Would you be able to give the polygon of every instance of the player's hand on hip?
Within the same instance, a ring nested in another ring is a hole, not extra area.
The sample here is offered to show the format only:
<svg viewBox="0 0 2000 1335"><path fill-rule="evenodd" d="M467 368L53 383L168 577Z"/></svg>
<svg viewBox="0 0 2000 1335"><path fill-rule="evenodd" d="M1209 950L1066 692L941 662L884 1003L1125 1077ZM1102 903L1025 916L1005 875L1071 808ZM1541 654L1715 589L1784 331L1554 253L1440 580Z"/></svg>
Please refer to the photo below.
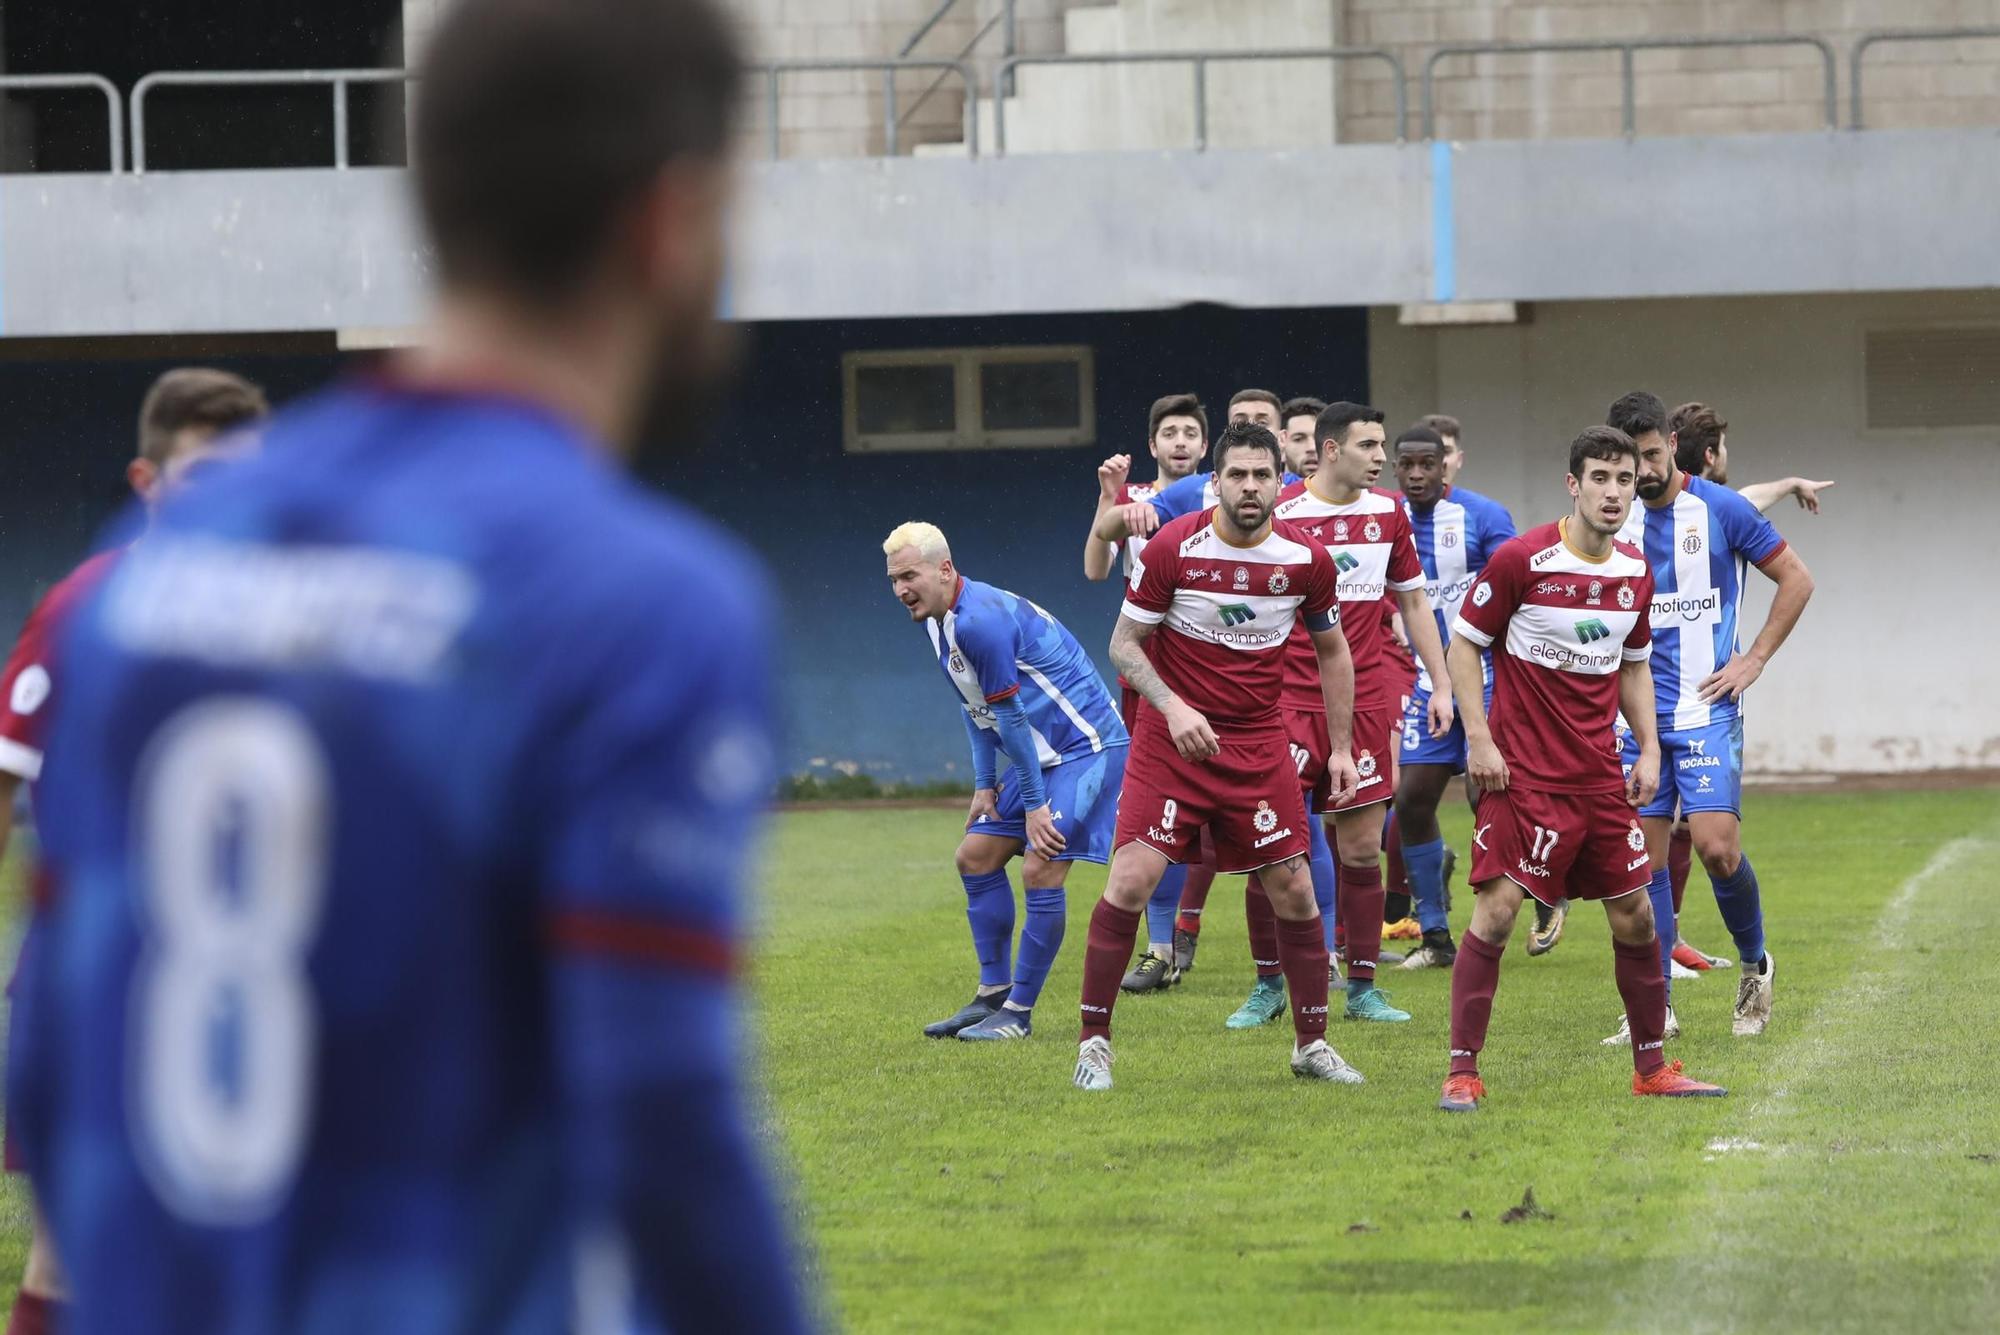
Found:
<svg viewBox="0 0 2000 1335"><path fill-rule="evenodd" d="M1345 750L1332 752L1327 761L1330 805L1336 807L1352 800L1357 793L1360 780L1358 771L1350 753Z"/></svg>
<svg viewBox="0 0 2000 1335"><path fill-rule="evenodd" d="M1762 664L1748 654L1741 654L1734 657L1721 669L1704 678L1698 685L1698 697L1704 704L1714 704L1725 698L1735 702L1761 676Z"/></svg>
<svg viewBox="0 0 2000 1335"><path fill-rule="evenodd" d="M1099 466L1097 473L1101 495L1107 499L1114 498L1129 476L1131 465L1131 456L1126 454L1116 454L1109 457Z"/></svg>
<svg viewBox="0 0 2000 1335"><path fill-rule="evenodd" d="M1508 787L1509 776L1506 764L1491 736L1468 744L1467 776L1484 792L1504 791Z"/></svg>
<svg viewBox="0 0 2000 1335"><path fill-rule="evenodd" d="M1028 842L1032 849L1046 859L1054 859L1066 849L1066 840L1056 825L1051 806L1046 803L1026 814L1026 827Z"/></svg>
<svg viewBox="0 0 2000 1335"><path fill-rule="evenodd" d="M967 823L969 827L984 821L990 822L998 820L997 791L991 788L981 788L974 791L969 809Z"/></svg>
<svg viewBox="0 0 2000 1335"><path fill-rule="evenodd" d="M1801 478L1795 480L1795 495L1800 506L1815 515L1820 513L1819 491L1836 485L1835 480L1812 481Z"/></svg>
<svg viewBox="0 0 2000 1335"><path fill-rule="evenodd" d="M1182 703L1174 701L1165 715L1170 734L1180 755L1190 761L1201 761L1216 755L1220 749L1219 742L1205 716Z"/></svg>
<svg viewBox="0 0 2000 1335"><path fill-rule="evenodd" d="M1657 749L1641 751L1626 778L1626 799L1633 807L1641 807L1652 800L1658 791L1660 780L1660 756Z"/></svg>
<svg viewBox="0 0 2000 1335"><path fill-rule="evenodd" d="M1434 685L1428 706L1428 717L1431 738L1443 738L1451 729L1455 720L1455 705L1449 682L1441 682Z"/></svg>
<svg viewBox="0 0 2000 1335"><path fill-rule="evenodd" d="M1118 509L1130 534L1141 537L1150 536L1160 525L1159 514L1150 502L1132 502Z"/></svg>

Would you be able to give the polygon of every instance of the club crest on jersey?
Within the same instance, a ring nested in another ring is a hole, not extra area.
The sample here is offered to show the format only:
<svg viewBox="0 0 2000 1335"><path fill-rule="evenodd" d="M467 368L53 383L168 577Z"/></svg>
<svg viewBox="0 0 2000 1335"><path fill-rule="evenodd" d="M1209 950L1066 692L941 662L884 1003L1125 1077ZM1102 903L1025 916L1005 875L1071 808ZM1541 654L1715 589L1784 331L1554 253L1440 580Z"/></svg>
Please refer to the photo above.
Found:
<svg viewBox="0 0 2000 1335"><path fill-rule="evenodd" d="M1367 779L1375 776L1378 766L1377 761L1370 751L1364 750L1356 760L1356 771L1360 778Z"/></svg>
<svg viewBox="0 0 2000 1335"><path fill-rule="evenodd" d="M1289 587L1289 577L1282 569L1271 572L1268 582L1268 591L1273 595L1283 595Z"/></svg>
<svg viewBox="0 0 2000 1335"><path fill-rule="evenodd" d="M959 650L954 649L949 658L949 666L954 675L966 671L966 661Z"/></svg>
<svg viewBox="0 0 2000 1335"><path fill-rule="evenodd" d="M1625 610L1629 610L1636 604L1636 594L1629 585L1622 585L1616 596L1619 607Z"/></svg>
<svg viewBox="0 0 2000 1335"><path fill-rule="evenodd" d="M1592 604L1597 604L1602 600L1603 586L1601 581L1593 579L1588 586L1587 595L1587 601Z"/></svg>
<svg viewBox="0 0 2000 1335"><path fill-rule="evenodd" d="M1446 549L1452 549L1458 545L1459 539L1457 531L1449 528L1440 537L1439 541L1441 546Z"/></svg>
<svg viewBox="0 0 2000 1335"><path fill-rule="evenodd" d="M1345 542L1348 538L1348 527L1345 519L1338 519L1334 525L1334 539L1338 542Z"/></svg>
<svg viewBox="0 0 2000 1335"><path fill-rule="evenodd" d="M1253 825L1258 833L1269 833L1277 827L1279 818L1268 802L1260 800L1258 807L1253 816Z"/></svg>
<svg viewBox="0 0 2000 1335"><path fill-rule="evenodd" d="M1248 589L1249 572L1246 567L1238 566L1234 572L1234 588L1240 592Z"/></svg>
<svg viewBox="0 0 2000 1335"><path fill-rule="evenodd" d="M1700 553L1703 547L1702 538L1697 527L1690 526L1681 543L1681 547L1684 553L1692 556Z"/></svg>
<svg viewBox="0 0 2000 1335"><path fill-rule="evenodd" d="M1371 543L1379 541L1382 535L1381 525L1371 518L1364 526L1363 533L1365 540Z"/></svg>
<svg viewBox="0 0 2000 1335"><path fill-rule="evenodd" d="M1644 850L1646 844L1645 835L1635 822L1628 831L1627 840L1628 846L1632 851L1637 852Z"/></svg>

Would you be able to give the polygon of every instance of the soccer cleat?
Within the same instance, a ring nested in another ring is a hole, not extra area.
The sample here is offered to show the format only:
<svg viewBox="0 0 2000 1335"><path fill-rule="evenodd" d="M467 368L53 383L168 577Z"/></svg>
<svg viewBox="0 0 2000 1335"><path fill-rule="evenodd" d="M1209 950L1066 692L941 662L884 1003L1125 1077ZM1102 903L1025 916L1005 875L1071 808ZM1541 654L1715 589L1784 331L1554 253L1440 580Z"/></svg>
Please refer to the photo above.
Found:
<svg viewBox="0 0 2000 1335"><path fill-rule="evenodd" d="M976 995L971 1002L951 1016L926 1026L923 1031L926 1037L941 1039L954 1037L961 1031L985 1019L1001 1006L1007 993L995 993L991 998Z"/></svg>
<svg viewBox="0 0 2000 1335"><path fill-rule="evenodd" d="M1734 967L1733 961L1724 957L1712 956L1698 950L1684 941L1678 941L1673 949L1672 956L1674 962L1689 970L1705 972L1714 969L1726 969Z"/></svg>
<svg viewBox="0 0 2000 1335"><path fill-rule="evenodd" d="M1422 929L1414 917L1406 917L1398 921L1385 924L1382 934L1382 940L1416 940L1422 937Z"/></svg>
<svg viewBox="0 0 2000 1335"><path fill-rule="evenodd" d="M1632 1041L1628 1015L1621 1014L1617 1032L1601 1040L1601 1045L1610 1046L1629 1047ZM1663 1041L1681 1038L1681 1031L1673 1007L1669 1005L1666 1012L1666 1020L1663 1033Z"/></svg>
<svg viewBox="0 0 2000 1335"><path fill-rule="evenodd" d="M1735 1005L1732 1031L1735 1036L1755 1036L1764 1032L1771 1015L1775 966L1774 957L1767 951L1756 970L1745 965Z"/></svg>
<svg viewBox="0 0 2000 1335"><path fill-rule="evenodd" d="M1330 954L1328 974L1329 980L1329 996L1338 995L1345 987L1345 981L1340 971L1342 960L1336 955Z"/></svg>
<svg viewBox="0 0 2000 1335"><path fill-rule="evenodd" d="M1561 939L1569 907L1568 902L1565 898L1552 907L1536 901L1536 925L1530 933L1527 953L1531 956L1538 956L1552 951Z"/></svg>
<svg viewBox="0 0 2000 1335"><path fill-rule="evenodd" d="M1455 946L1447 942L1442 944L1425 943L1406 957L1399 967L1405 970L1415 970L1437 968L1449 969L1455 964L1456 952Z"/></svg>
<svg viewBox="0 0 2000 1335"><path fill-rule="evenodd" d="M1669 959L1669 978L1674 981L1693 980L1702 977L1700 973L1684 965L1677 959Z"/></svg>
<svg viewBox="0 0 2000 1335"><path fill-rule="evenodd" d="M1247 1029L1261 1026L1278 1018L1285 1010L1286 994L1282 976L1264 977L1260 976L1243 1005L1226 1019L1225 1026L1230 1029Z"/></svg>
<svg viewBox="0 0 2000 1335"><path fill-rule="evenodd" d="M1444 850L1441 868L1441 884L1443 892L1443 906L1448 914L1453 904L1450 885L1455 872L1457 857L1454 849L1448 845Z"/></svg>
<svg viewBox="0 0 2000 1335"><path fill-rule="evenodd" d="M1141 993L1169 988L1180 981L1178 972L1169 961L1148 951L1141 959L1138 965L1125 976L1121 983L1121 990L1132 993Z"/></svg>
<svg viewBox="0 0 2000 1335"><path fill-rule="evenodd" d="M1113 1087L1111 1068L1113 1053L1108 1039L1098 1036L1085 1040L1080 1044L1077 1064L1073 1077L1074 1087L1087 1090L1107 1090Z"/></svg>
<svg viewBox="0 0 2000 1335"><path fill-rule="evenodd" d="M1346 1000L1344 1013L1347 1020L1398 1023L1410 1021L1411 1014L1389 1005L1388 994L1377 988L1371 987L1357 995L1350 994Z"/></svg>
<svg viewBox="0 0 2000 1335"><path fill-rule="evenodd" d="M1291 1069L1296 1077L1354 1085L1365 1083L1363 1076L1323 1040L1319 1039L1301 1049L1295 1049L1291 1059Z"/></svg>
<svg viewBox="0 0 2000 1335"><path fill-rule="evenodd" d="M1003 1005L989 1014L985 1019L960 1031L956 1036L961 1041L990 1041L1025 1038L1031 1036L1031 1012L1011 1009Z"/></svg>
<svg viewBox="0 0 2000 1335"><path fill-rule="evenodd" d="M1444 1083L1441 1099L1438 1105L1439 1110L1457 1113L1475 1112L1486 1093L1480 1077L1475 1074L1457 1074L1449 1076Z"/></svg>
<svg viewBox="0 0 2000 1335"><path fill-rule="evenodd" d="M1698 1081L1683 1075L1681 1061L1673 1061L1645 1076L1634 1073L1632 1084L1633 1094L1641 1096L1682 1097L1724 1097L1728 1091L1723 1087Z"/></svg>
<svg viewBox="0 0 2000 1335"><path fill-rule="evenodd" d="M1176 928L1174 932L1172 950L1174 967L1177 973L1184 973L1192 968L1198 944L1198 935Z"/></svg>

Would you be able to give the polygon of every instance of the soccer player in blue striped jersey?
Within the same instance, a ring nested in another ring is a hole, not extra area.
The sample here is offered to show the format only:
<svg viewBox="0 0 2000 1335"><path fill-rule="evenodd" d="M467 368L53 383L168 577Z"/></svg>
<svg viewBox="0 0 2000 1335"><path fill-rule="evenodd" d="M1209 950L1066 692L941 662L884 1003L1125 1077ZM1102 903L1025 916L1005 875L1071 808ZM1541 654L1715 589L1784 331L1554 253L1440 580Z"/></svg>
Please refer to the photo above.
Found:
<svg viewBox="0 0 2000 1335"><path fill-rule="evenodd" d="M1449 640L1449 628L1474 580L1501 545L1516 535L1513 519L1503 505L1473 491L1446 483L1444 439L1435 429L1418 424L1403 431L1395 441L1395 470L1442 640ZM1427 723L1432 682L1419 662L1417 681L1404 715L1395 806L1405 862L1423 939L1400 966L1407 969L1450 966L1456 954L1445 905L1445 847L1437 820L1438 807L1452 777L1466 770L1466 742L1463 723L1456 720L1445 736L1431 737ZM1492 685L1490 653L1482 654L1489 707ZM1478 792L1468 779L1468 795L1476 808Z"/></svg>
<svg viewBox="0 0 2000 1335"><path fill-rule="evenodd" d="M1710 876L1721 918L1735 941L1742 970L1732 1027L1738 1037L1762 1034L1771 1014L1776 967L1766 946L1759 884L1741 845L1740 814L1743 748L1742 698L1796 624L1814 588L1806 565L1752 502L1727 487L1687 473L1677 467L1665 407L1655 395L1637 390L1618 399L1608 412L1609 424L1629 434L1639 447L1638 499L1620 539L1640 547L1654 576L1653 660L1662 775L1659 792L1640 810L1654 874L1649 889L1661 941L1663 974L1670 976L1674 916L1666 847L1676 808L1686 815L1697 854ZM1746 651L1738 643L1743 569L1752 565L1778 586L1764 625Z"/></svg>
<svg viewBox="0 0 2000 1335"><path fill-rule="evenodd" d="M791 1332L807 1325L784 1228L741 1091L752 1063L736 1014L744 873L772 781L774 606L759 560L736 540L622 475L651 410L681 422L724 362L717 322L740 62L725 18L702 0L461 0L428 45L412 174L441 292L418 351L379 377L338 387L273 419L262 456L222 471L174 502L70 621L39 807L47 875L42 942L21 979L28 1021L9 1055L13 1114L73 1286L71 1333L642 1330Z"/></svg>
<svg viewBox="0 0 2000 1335"><path fill-rule="evenodd" d="M911 521L896 528L883 543L890 586L913 620L925 624L934 658L958 699L971 748L975 790L957 857L979 972L977 991L965 1008L923 1030L928 1037L982 1041L1030 1036L1033 1008L1062 943L1066 922L1065 880L1072 861L1108 862L1129 739L1119 711L1086 651L1054 617L1028 599L959 574L944 534L932 524ZM1006 864L1022 855L1026 910L1017 958L1010 964L1016 908ZM1001 755L1010 762L1004 779L995 778Z"/></svg>

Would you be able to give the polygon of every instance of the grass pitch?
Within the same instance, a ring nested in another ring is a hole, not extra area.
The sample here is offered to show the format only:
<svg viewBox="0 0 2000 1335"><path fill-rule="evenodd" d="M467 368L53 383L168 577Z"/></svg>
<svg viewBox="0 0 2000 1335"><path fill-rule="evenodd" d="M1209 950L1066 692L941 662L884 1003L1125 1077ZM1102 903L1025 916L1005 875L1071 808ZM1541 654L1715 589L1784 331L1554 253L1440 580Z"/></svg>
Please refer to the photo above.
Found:
<svg viewBox="0 0 2000 1335"><path fill-rule="evenodd" d="M766 877L766 937L757 971L764 1073L823 1299L838 1322L863 1331L1272 1330L1990 1330L2000 1307L2000 1081L1991 1049L2000 1014L2000 790L1751 796L1745 844L1759 871L1779 978L1774 1022L1760 1040L1729 1035L1734 970L1675 986L1685 1037L1668 1048L1694 1075L1730 1086L1726 1100L1635 1101L1628 1052L1599 1046L1620 1013L1603 913L1581 905L1560 948L1535 961L1510 944L1483 1064L1490 1100L1470 1118L1433 1111L1446 1061L1448 975L1391 973L1384 982L1415 1020L1399 1027L1334 1023L1328 1037L1369 1079L1361 1088L1305 1084L1288 1073L1289 1021L1243 1034L1221 1028L1250 983L1238 877L1217 882L1195 970L1170 994L1122 999L1115 1016L1116 1089L1100 1096L1072 1090L1079 960L1102 869L1080 865L1071 878L1069 935L1026 1042L971 1045L922 1039L920 1025L960 1006L974 980L960 891L949 859L960 823L954 812L888 809L797 812L780 819ZM1695 868L1683 934L1712 953L1730 953L1705 877ZM1447 809L1447 839L1463 850L1470 828L1463 807ZM1503 1223L1531 1187L1537 1212ZM1461 882L1454 930L1470 912Z"/></svg>

